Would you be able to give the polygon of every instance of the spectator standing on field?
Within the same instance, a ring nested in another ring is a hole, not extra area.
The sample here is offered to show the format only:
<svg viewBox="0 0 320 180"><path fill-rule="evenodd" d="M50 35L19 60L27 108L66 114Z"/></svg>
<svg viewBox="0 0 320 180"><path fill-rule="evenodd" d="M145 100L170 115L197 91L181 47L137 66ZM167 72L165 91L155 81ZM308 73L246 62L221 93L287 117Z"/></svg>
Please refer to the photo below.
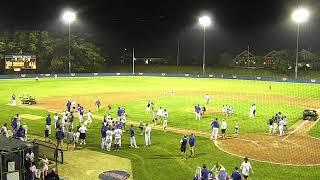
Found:
<svg viewBox="0 0 320 180"><path fill-rule="evenodd" d="M69 146L72 144L73 146L74 142L74 134L71 129L72 128L69 128L67 133L66 140L67 148L67 152L69 150Z"/></svg>
<svg viewBox="0 0 320 180"><path fill-rule="evenodd" d="M225 136L227 127L227 123L223 118L221 125L222 138L225 139Z"/></svg>
<svg viewBox="0 0 320 180"><path fill-rule="evenodd" d="M211 125L212 129L212 134L211 139L213 140L217 140L218 136L218 132L219 128L218 118L216 118L216 119L212 121Z"/></svg>
<svg viewBox="0 0 320 180"><path fill-rule="evenodd" d="M254 173L252 169L252 167L250 163L251 162L249 162L247 157L245 157L244 160L241 165L240 168L242 171L242 173L244 180L247 180L251 171L252 175Z"/></svg>
<svg viewBox="0 0 320 180"><path fill-rule="evenodd" d="M141 137L143 134L143 125L141 120L139 124L140 133Z"/></svg>
<svg viewBox="0 0 320 180"><path fill-rule="evenodd" d="M64 139L64 133L61 128L62 127L59 127L56 132L57 147L57 148L61 148L63 139Z"/></svg>
<svg viewBox="0 0 320 180"><path fill-rule="evenodd" d="M49 113L46 118L46 130L47 128L49 132L48 132L50 136L51 132L51 118Z"/></svg>
<svg viewBox="0 0 320 180"><path fill-rule="evenodd" d="M210 180L208 179L212 177L211 176L213 175L213 172L212 171L207 169L206 165L204 163L203 168L201 171L201 174L202 180Z"/></svg>
<svg viewBox="0 0 320 180"><path fill-rule="evenodd" d="M241 175L239 171L239 168L237 167L235 167L235 169L231 176L232 180L241 180L242 179Z"/></svg>
<svg viewBox="0 0 320 180"><path fill-rule="evenodd" d="M180 151L181 149L181 153L183 154L182 160L186 160L186 148L188 140L185 134L184 137L180 140L181 146Z"/></svg>
<svg viewBox="0 0 320 180"><path fill-rule="evenodd" d="M193 157L195 153L194 151L195 141L196 141L195 138L194 134L192 132L189 139L190 152L190 156L188 157Z"/></svg>
<svg viewBox="0 0 320 180"><path fill-rule="evenodd" d="M70 112L71 108L71 102L72 101L68 100L66 105L67 107L68 112Z"/></svg>
<svg viewBox="0 0 320 180"><path fill-rule="evenodd" d="M9 137L9 135L7 127L7 123L4 123L4 124L1 129L0 132L0 134L6 136L4 137Z"/></svg>
<svg viewBox="0 0 320 180"><path fill-rule="evenodd" d="M86 135L87 129L84 125L83 123L80 128L78 130L80 133L80 138L81 140L80 145L83 144L85 145L86 143Z"/></svg>

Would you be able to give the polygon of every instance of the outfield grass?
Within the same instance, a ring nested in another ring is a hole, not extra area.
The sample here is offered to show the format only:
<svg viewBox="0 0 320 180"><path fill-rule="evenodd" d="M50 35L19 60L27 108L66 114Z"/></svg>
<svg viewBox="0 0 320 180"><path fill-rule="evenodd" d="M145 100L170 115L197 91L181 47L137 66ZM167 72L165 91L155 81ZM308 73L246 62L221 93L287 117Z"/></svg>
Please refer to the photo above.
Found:
<svg viewBox="0 0 320 180"><path fill-rule="evenodd" d="M289 105L281 101L274 103L270 99L275 95L283 97L309 99L320 98L320 85L302 84L233 80L211 79L171 78L139 77L114 77L98 78L73 78L51 79L41 79L37 84L34 79L0 80L0 123L9 122L10 117L16 113L37 115L45 117L48 112L43 110L8 106L12 92L19 95L25 92L30 92L43 100L57 96L75 95L112 92L135 93L153 91L157 97L153 97L157 107L164 106L169 110L169 126L204 131L209 131L210 120L215 117L223 118L221 114L217 113L212 114L199 122L194 121L193 106L198 103L203 104L204 100L204 93L209 92L213 95L209 108L220 110L223 104L232 105L236 110L236 115L226 118L231 132L236 121L240 124L240 133L251 132L267 132L266 120L279 111L288 115L290 125L299 120L303 108ZM179 151L181 134L152 130L152 145L149 149L143 147L143 136L136 137L140 149L130 149L128 131L124 135L121 152L110 152L110 154L130 159L132 164L134 179L191 179L194 174L196 167L205 163L211 168L216 161L222 163L230 174L235 166L239 166L242 159L225 153L217 149L208 138L197 137L196 157L184 161L180 160L181 155ZM255 173L252 179L318 179L320 175L320 167L298 167L277 165L252 161ZM128 113L128 119L136 121L151 121L150 115L145 114L145 103L151 97L140 97L142 98L121 104L114 104L114 107L125 106ZM100 151L100 119L94 119L94 124L89 130L87 148L94 151ZM28 124L30 134L42 136L45 125L45 120L33 120L23 119L22 123ZM256 101L261 101L257 105L257 117L253 122L248 119L249 106ZM214 96L220 93L234 94L234 98L223 97L219 98ZM312 135L319 136L320 127L318 123L311 132ZM175 96L164 96L159 94L164 91L169 92L173 91L177 92ZM248 94L253 95L254 99L248 99L239 97ZM94 114L102 115L106 113L102 110ZM191 94L183 94L186 90ZM269 85L273 87L269 91Z"/></svg>

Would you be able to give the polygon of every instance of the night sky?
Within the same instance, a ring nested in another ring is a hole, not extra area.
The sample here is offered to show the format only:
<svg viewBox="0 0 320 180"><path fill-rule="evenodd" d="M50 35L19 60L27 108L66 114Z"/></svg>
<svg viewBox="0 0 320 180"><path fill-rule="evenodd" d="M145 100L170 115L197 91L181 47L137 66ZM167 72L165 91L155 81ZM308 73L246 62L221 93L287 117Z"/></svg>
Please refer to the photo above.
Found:
<svg viewBox="0 0 320 180"><path fill-rule="evenodd" d="M183 61L189 62L193 59L201 59L202 51L202 30L198 24L198 17L203 14L209 14L214 19L211 27L207 29L207 58L209 62L215 61L221 53L226 51L235 54L247 48L249 44L254 54L263 55L274 49L295 49L296 26L290 19L291 12L297 4L297 0L213 0L209 1L193 0L175 0L167 1L151 0L147 1L133 0L129 1L89 0L75 0L71 1L63 0L22 1L12 0L10 1L1 1L0 26L0 31L25 30L44 30L67 33L67 26L60 21L60 16L64 8L71 8L77 11L77 22L71 26L73 32L89 33L94 36L98 45L104 49L113 59L118 59L122 48L135 48L137 57L176 57L177 42L179 39L181 48L181 57ZM300 0L299 2L312 10L311 19L301 29L301 47L313 51L320 52L320 0Z"/></svg>

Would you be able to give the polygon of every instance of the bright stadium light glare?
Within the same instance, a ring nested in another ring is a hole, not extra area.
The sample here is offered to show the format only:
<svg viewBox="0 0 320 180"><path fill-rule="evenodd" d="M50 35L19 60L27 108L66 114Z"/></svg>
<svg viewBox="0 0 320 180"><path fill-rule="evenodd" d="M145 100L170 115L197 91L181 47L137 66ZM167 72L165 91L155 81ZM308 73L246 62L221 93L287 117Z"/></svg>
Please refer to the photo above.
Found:
<svg viewBox="0 0 320 180"><path fill-rule="evenodd" d="M203 27L207 27L211 25L211 18L208 16L203 16L199 18L199 24Z"/></svg>
<svg viewBox="0 0 320 180"><path fill-rule="evenodd" d="M308 9L300 7L300 8L295 9L292 14L291 17L294 22L299 23L304 23L304 22L308 21L309 17L310 17L310 13Z"/></svg>
<svg viewBox="0 0 320 180"><path fill-rule="evenodd" d="M76 13L75 12L71 10L69 10L65 11L62 15L62 20L67 24L69 24L75 21L76 17Z"/></svg>

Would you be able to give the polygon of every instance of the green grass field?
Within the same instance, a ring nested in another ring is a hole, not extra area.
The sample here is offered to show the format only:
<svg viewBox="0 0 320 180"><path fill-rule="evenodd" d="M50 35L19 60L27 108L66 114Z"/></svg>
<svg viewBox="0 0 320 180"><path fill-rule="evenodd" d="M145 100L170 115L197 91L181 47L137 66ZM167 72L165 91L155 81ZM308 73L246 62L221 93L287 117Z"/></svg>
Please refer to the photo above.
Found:
<svg viewBox="0 0 320 180"><path fill-rule="evenodd" d="M37 115L45 117L48 111L41 109L22 107L13 107L9 105L12 92L19 96L25 92L29 92L39 99L40 107L42 101L48 101L62 97L78 97L92 95L93 99L97 97L102 98L103 107L112 102L113 106L112 115L116 117L116 107L120 106L125 107L130 121L141 121L151 123L151 116L145 113L145 103L150 99L156 102L156 109L161 106L166 108L169 113L169 126L177 128L195 130L203 132L210 132L210 123L213 118L226 119L229 127L228 133L232 133L234 125L237 121L240 126L240 133L246 133L267 132L267 120L276 113L280 111L289 117L289 126L295 123L301 119L303 109L311 102L318 102L318 104L311 103L309 107L320 107L319 99L320 95L320 85L236 80L208 79L176 78L141 77L97 77L95 78L74 78L40 79L38 83L33 79L0 80L0 123L10 122L10 117L16 113ZM180 141L182 134L152 130L152 146L148 148L143 147L144 141L143 136L137 136L137 142L141 149L129 149L129 135L127 131L122 141L123 147L120 152L110 152L110 154L130 159L132 164L133 175L134 179L191 179L195 172L195 168L205 163L211 168L216 161L224 165L230 175L235 166L240 166L242 159L222 152L207 138L197 136L196 149L196 157L181 161L180 146ZM298 167L272 164L252 161L254 172L251 179L320 179L320 167ZM100 133L101 119L94 119L94 123L88 132L88 142L85 148L100 152ZM209 113L202 121L194 121L193 107L197 104L204 105L204 96L207 92L211 95L211 101L208 107ZM34 120L22 119L22 122L28 125L30 134L43 136L45 120ZM220 113L223 104L227 104L235 108L236 114L226 118ZM249 108L254 102L257 106L257 116L254 121L249 121ZM309 133L314 136L320 137L320 125L318 123ZM94 111L95 115L104 115L106 110ZM66 102L62 101L57 108L62 110ZM93 106L94 102L88 102L87 106ZM174 96L169 95L172 91L176 92ZM115 97L110 97L116 93Z"/></svg>

